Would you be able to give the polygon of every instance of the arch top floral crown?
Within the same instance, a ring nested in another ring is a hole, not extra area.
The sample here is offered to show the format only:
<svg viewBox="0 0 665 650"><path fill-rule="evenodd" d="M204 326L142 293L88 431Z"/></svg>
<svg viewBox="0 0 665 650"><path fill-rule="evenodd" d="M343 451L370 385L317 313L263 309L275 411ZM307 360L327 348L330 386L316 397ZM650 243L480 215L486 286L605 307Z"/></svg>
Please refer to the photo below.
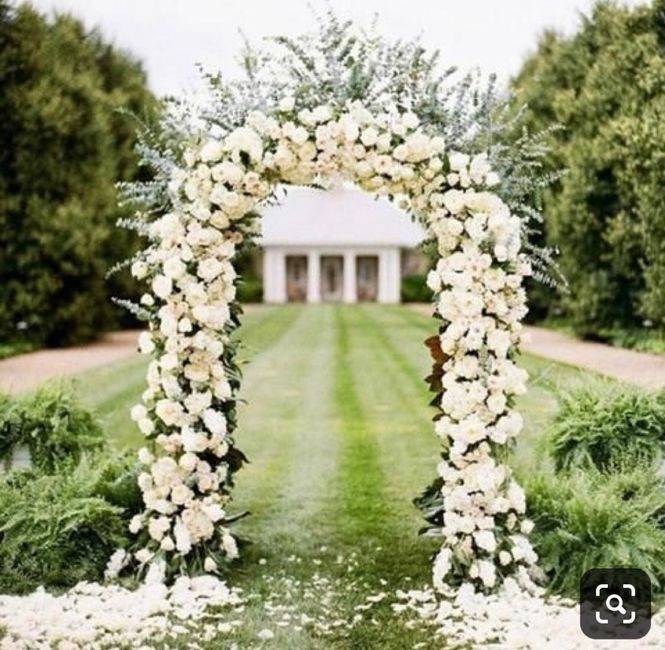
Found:
<svg viewBox="0 0 665 650"><path fill-rule="evenodd" d="M514 361L526 308L523 280L533 269L524 251L525 222L524 187L514 175L525 172L501 145L488 145L496 133L483 127L469 80L449 87L417 44L391 45L330 18L321 24L317 45L306 35L300 42L281 39L287 54L277 61L282 75L266 74L275 64L275 58L249 57L249 81L226 85L212 77L212 101L194 133L187 118L165 123L161 142L144 148L145 157L157 171L156 182L126 188L126 195L143 200L144 210L138 222L150 245L133 260L132 273L150 286L135 309L149 322L149 331L140 336L140 351L152 355L143 400L131 413L151 444L139 453L143 469L138 479L146 509L131 522L138 539L132 558L141 567L162 563L168 574L220 571L224 563L238 555L230 504L234 475L246 459L234 441L240 375L235 358L238 341L230 336L239 325L234 256L256 235L261 205L273 197L278 185L320 185L339 175L372 194L388 196L423 224L440 257L428 278L440 324L436 335L427 341L435 361L429 385L436 394L435 430L443 445L436 479L419 500L428 523L427 534L442 540L433 571L434 586L441 591L467 580L486 592L495 589L505 576L514 575L526 583L536 557L529 543L524 494L500 459L522 427L521 417L513 409L513 397L525 391L526 374ZM479 100L485 111L497 114L497 101L490 92ZM110 576L122 569L129 557L119 556L110 564Z"/></svg>

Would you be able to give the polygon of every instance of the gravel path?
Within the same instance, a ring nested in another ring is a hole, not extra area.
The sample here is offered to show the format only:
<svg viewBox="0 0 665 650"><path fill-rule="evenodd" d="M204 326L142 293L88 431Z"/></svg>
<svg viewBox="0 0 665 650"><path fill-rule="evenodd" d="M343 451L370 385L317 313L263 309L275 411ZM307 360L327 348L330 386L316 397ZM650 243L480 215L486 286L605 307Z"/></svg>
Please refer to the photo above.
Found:
<svg viewBox="0 0 665 650"><path fill-rule="evenodd" d="M0 361L0 392L19 393L33 389L45 381L70 376L89 369L105 365L137 355L137 340L139 331L129 330L110 333L97 342L90 344L66 348L42 350L9 358Z"/></svg>
<svg viewBox="0 0 665 650"><path fill-rule="evenodd" d="M619 348L600 343L579 340L560 332L538 327L525 326L526 335L522 347L524 351L555 361L572 365L599 373L622 381L649 389L665 389L665 355L656 355ZM411 307L420 313L431 314L431 306L424 304L415 304Z"/></svg>
<svg viewBox="0 0 665 650"><path fill-rule="evenodd" d="M524 350L545 358L573 365L649 389L665 389L665 355L650 354L616 347L600 343L579 340L562 333L538 327L526 327L527 339L522 346Z"/></svg>

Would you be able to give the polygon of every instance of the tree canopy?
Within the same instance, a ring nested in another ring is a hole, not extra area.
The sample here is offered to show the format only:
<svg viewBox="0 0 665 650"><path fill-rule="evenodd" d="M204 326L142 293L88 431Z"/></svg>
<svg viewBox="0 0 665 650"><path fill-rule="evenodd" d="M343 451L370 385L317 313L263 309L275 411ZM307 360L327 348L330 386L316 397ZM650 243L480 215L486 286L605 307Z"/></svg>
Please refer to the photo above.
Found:
<svg viewBox="0 0 665 650"><path fill-rule="evenodd" d="M47 18L28 5L14 6L5 0L0 2L0 204L0 338L11 339L21 335L39 343L60 345L93 337L99 331L117 325L120 312L110 303L110 295L128 293L127 280L119 276L108 281L104 278L113 264L131 254L134 244L132 235L116 227L116 220L124 214L118 207L114 182L137 179L139 173L134 152L136 123L119 109L140 113L155 107L141 64L67 14Z"/></svg>
<svg viewBox="0 0 665 650"><path fill-rule="evenodd" d="M544 207L547 243L561 248L560 266L570 285L570 293L547 303L562 307L581 335L597 335L610 328L639 325L648 319L661 326L665 323L665 109L665 1L657 0L653 5L628 8L612 3L598 3L573 36L565 37L551 31L544 33L537 49L514 80L514 88L530 109L529 126L536 131L558 122L563 127L552 134L551 168L564 167L568 172L545 194Z"/></svg>

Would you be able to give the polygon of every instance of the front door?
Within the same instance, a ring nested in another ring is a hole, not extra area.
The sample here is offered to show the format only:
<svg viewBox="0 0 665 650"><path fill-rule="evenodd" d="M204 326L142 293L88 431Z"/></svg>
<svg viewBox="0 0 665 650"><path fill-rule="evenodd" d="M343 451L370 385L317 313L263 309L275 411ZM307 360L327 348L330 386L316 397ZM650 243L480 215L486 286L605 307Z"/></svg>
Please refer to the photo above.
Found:
<svg viewBox="0 0 665 650"><path fill-rule="evenodd" d="M341 302L343 297L343 272L344 260L342 256L322 256L321 259L321 298L323 302Z"/></svg>
<svg viewBox="0 0 665 650"><path fill-rule="evenodd" d="M356 262L357 292L358 300L376 302L378 297L378 271L379 263L378 256L358 256Z"/></svg>
<svg viewBox="0 0 665 650"><path fill-rule="evenodd" d="M286 286L287 300L290 302L301 302L306 300L307 292L308 258L306 256L292 255L286 256Z"/></svg>

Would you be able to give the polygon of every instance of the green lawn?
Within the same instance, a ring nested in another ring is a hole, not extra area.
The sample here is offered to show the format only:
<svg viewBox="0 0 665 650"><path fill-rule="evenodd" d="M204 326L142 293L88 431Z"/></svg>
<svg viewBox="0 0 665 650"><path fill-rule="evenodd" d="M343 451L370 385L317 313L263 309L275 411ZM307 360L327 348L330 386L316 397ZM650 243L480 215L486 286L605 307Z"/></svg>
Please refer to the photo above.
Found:
<svg viewBox="0 0 665 650"><path fill-rule="evenodd" d="M251 595L241 630L233 635L242 648L257 642L257 632L267 627L277 635L269 645L281 648L409 648L428 637L422 630L408 630L392 617L387 599L366 609L366 596L422 585L428 580L432 543L416 537L422 520L410 500L434 477L438 451L424 378L431 364L423 340L435 329L435 321L402 307L366 306L351 307L331 306L312 307L296 306L255 308L245 319L244 331L246 367L240 428L235 439L252 461L237 478L236 506L253 512L235 530L252 541L228 579ZM139 359L81 375L76 390L99 412L116 447L136 446L142 441L127 413L143 391L145 362ZM539 461L538 445L543 428L556 408L555 389L579 380L580 371L525 355L523 362L532 375L530 393L519 400L527 428L513 460L518 471L530 471ZM304 612L314 621L293 622ZM353 627L335 620L348 622L356 617Z"/></svg>

